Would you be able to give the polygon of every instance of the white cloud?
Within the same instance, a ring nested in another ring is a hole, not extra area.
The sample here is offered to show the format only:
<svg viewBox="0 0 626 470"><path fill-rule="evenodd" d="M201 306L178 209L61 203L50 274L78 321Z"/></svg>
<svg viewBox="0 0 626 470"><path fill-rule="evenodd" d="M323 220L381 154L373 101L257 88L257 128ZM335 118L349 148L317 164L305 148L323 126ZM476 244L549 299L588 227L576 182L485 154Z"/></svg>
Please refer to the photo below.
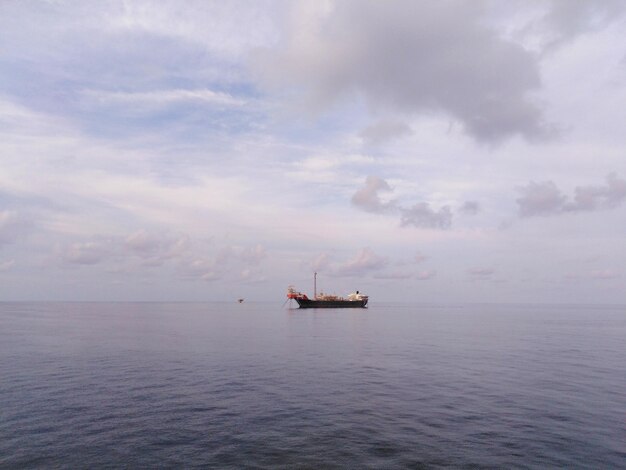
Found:
<svg viewBox="0 0 626 470"><path fill-rule="evenodd" d="M87 90L82 93L85 97L100 104L153 105L165 105L177 103L196 103L212 105L229 106L242 106L246 104L245 100L239 99L234 97L228 93L214 91L207 89L190 90L186 89L173 89L171 90L163 90L140 92L121 92L97 90Z"/></svg>

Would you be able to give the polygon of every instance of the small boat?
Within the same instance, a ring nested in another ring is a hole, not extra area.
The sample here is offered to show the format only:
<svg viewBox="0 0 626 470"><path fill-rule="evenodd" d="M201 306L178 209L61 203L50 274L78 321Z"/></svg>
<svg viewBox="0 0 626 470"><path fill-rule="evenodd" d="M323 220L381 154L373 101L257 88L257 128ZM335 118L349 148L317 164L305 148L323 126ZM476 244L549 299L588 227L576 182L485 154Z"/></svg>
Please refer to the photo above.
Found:
<svg viewBox="0 0 626 470"><path fill-rule="evenodd" d="M368 296L362 294L358 291L350 294L345 298L334 295L317 294L316 281L317 273L314 273L314 296L311 300L308 296L296 290L293 286L289 286L287 292L287 298L296 300L300 308L365 308L368 302Z"/></svg>
<svg viewBox="0 0 626 470"><path fill-rule="evenodd" d="M238 303L243 303L244 301L244 299L243 298L239 298L238 301Z"/></svg>

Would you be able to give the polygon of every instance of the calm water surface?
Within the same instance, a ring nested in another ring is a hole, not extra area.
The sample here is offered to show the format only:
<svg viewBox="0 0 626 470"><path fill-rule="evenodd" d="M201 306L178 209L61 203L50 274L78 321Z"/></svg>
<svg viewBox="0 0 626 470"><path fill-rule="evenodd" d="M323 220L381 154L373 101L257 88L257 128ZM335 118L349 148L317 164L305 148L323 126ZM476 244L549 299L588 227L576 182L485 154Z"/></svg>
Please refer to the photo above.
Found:
<svg viewBox="0 0 626 470"><path fill-rule="evenodd" d="M373 304L366 310L284 310L277 304L247 303L0 303L0 468L96 468L177 467L264 468L547 468L626 468L626 307L540 306L499 305L469 306Z"/></svg>

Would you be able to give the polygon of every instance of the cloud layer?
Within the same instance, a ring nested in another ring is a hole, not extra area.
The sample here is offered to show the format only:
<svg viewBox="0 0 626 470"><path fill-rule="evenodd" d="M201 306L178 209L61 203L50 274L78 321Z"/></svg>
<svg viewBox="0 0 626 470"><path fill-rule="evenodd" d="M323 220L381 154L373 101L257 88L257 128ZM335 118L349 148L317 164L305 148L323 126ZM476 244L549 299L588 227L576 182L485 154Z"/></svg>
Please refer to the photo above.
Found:
<svg viewBox="0 0 626 470"><path fill-rule="evenodd" d="M0 218L0 299L232 300L240 297L281 302L285 286L320 272L340 294L358 286L376 301L418 298L429 301L625 302L626 165L623 103L626 99L625 3L621 1L549 0L542 2L364 0L283 2L279 0L180 3L169 1L36 1L0 3Z"/></svg>

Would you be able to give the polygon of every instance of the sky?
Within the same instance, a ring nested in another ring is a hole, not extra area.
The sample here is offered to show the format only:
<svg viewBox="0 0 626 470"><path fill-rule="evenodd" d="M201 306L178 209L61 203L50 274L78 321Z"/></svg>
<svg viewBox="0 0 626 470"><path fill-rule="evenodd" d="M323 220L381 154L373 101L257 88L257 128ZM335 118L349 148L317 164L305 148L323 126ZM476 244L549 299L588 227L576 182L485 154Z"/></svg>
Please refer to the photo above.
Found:
<svg viewBox="0 0 626 470"><path fill-rule="evenodd" d="M316 270L319 290L342 295L360 289L374 302L508 302L594 304L626 303L626 3L620 0L428 1L29 1L0 1L0 300L62 300L233 301L237 299L283 302L288 284L310 294Z"/></svg>

